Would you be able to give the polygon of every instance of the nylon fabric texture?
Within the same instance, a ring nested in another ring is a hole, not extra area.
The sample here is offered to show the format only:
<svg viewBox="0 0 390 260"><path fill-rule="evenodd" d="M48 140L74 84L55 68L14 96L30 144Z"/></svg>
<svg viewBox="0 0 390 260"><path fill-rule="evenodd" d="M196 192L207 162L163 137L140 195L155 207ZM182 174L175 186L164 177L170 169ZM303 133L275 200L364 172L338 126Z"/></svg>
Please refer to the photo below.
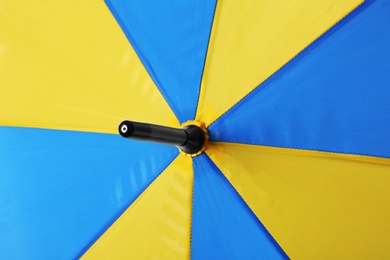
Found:
<svg viewBox="0 0 390 260"><path fill-rule="evenodd" d="M215 0L190 1L186 0L177 2L173 5L166 1L159 2L147 0L115 1L105 0L109 6L150 75L179 119L180 124L194 118L197 105L203 68L216 2Z"/></svg>
<svg viewBox="0 0 390 260"><path fill-rule="evenodd" d="M0 154L0 231L0 259L155 259L360 259L389 259L389 232L390 134L390 100L389 33L390 2L382 0L269 1L197 1L109 0L57 3L0 0ZM182 128L190 122L206 126L209 141L204 152L192 158L176 147L122 138L118 133L118 124L125 120Z"/></svg>
<svg viewBox="0 0 390 260"><path fill-rule="evenodd" d="M157 256L163 259L184 259L189 258L190 250L190 236L191 208L193 176L191 159L183 155L179 155L161 174L98 241L83 255L82 259L149 259Z"/></svg>
<svg viewBox="0 0 390 260"><path fill-rule="evenodd" d="M278 245L246 204L220 171L205 154L194 158L194 200L193 198L192 236L191 255L192 259L289 259Z"/></svg>
<svg viewBox="0 0 390 260"><path fill-rule="evenodd" d="M390 35L386 32L390 25L389 13L390 6L384 2L378 2L368 4L351 16L350 20L329 34L298 58L289 66L263 84L208 129L212 139L221 141L313 150L390 158L390 131L383 131L390 123L390 113L386 113L390 97L390 78L386 76L388 72L384 63L390 59L390 53L387 49L390 44ZM250 136L234 134L245 131L258 133ZM340 58L334 60L334 55ZM258 120L249 120L256 117Z"/></svg>
<svg viewBox="0 0 390 260"><path fill-rule="evenodd" d="M362 3L362 0L351 0L345 1L329 0L318 2L309 0L279 1L268 0L264 1L254 1L240 5L233 1L222 1L218 3L215 17L214 30L211 36L202 84L196 119L204 122L208 126L269 77L315 40ZM226 94L223 99L219 98L221 92Z"/></svg>
<svg viewBox="0 0 390 260"><path fill-rule="evenodd" d="M178 154L175 148L136 142L123 142L118 136L103 134L41 129L10 127L0 127L0 204L2 208L0 212L0 259L71 259L80 257L124 211ZM148 149L148 154L139 153L138 149Z"/></svg>
<svg viewBox="0 0 390 260"><path fill-rule="evenodd" d="M142 121L149 121L172 126L179 126L178 120L152 81L107 8L101 1L66 2L61 4L25 1L3 1L0 11L1 48L0 69L0 125L6 125L111 133L117 133L117 125L125 118ZM142 87L142 91L136 91L137 87ZM147 105L145 99L151 100Z"/></svg>
<svg viewBox="0 0 390 260"><path fill-rule="evenodd" d="M385 206L390 199L390 192L387 187L390 180L390 159L382 160L374 163L362 161L357 158L345 158L341 155L330 156L326 153L249 145L222 143L211 145L207 152L211 158L221 170L269 231L291 259L311 259L315 258L328 259L336 256L341 259L372 258L381 259L384 254L383 249L389 247L389 240L386 239L390 230L387 220L390 216L390 210ZM335 244L335 238L343 242Z"/></svg>

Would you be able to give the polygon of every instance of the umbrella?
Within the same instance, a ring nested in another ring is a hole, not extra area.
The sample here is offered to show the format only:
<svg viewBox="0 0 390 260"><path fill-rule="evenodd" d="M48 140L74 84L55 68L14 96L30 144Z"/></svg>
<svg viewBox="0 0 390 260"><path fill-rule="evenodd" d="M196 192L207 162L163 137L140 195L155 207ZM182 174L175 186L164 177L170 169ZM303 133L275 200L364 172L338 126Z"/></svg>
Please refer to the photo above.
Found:
<svg viewBox="0 0 390 260"><path fill-rule="evenodd" d="M97 259L181 258L298 259L338 258L343 259L387 259L389 242L390 160L390 94L389 47L390 5L386 0L263 1L131 1L107 0L108 9L102 1L68 1L60 3L2 0L0 4L0 240L0 259ZM147 123L139 126L165 131L166 127L187 139L189 125L201 130L200 146L195 152L188 152L185 145L174 146L121 138L117 127L125 120Z"/></svg>

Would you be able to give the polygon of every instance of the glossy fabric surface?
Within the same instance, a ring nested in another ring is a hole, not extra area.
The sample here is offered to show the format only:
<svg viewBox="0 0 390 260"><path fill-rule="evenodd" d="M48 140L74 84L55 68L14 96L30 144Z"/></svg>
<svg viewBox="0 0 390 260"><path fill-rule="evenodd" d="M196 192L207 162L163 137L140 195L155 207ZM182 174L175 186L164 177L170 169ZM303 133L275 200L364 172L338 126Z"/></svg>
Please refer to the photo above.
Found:
<svg viewBox="0 0 390 260"><path fill-rule="evenodd" d="M390 159L381 159L375 162L367 160L363 157L299 150L226 143L214 143L208 148L207 153L264 225L281 247L291 259L329 259L333 258L346 259L372 258L377 259L385 259L390 242L387 238L390 231L390 225L387 221L390 217L390 209L386 206L390 200L390 191L388 187L390 180Z"/></svg>
<svg viewBox="0 0 390 260"><path fill-rule="evenodd" d="M85 254L81 259L151 259L157 257L163 259L189 259L190 251L191 215L192 209L191 205L192 197L193 176L191 159L183 155L179 155L146 190L90 249Z"/></svg>
<svg viewBox="0 0 390 260"><path fill-rule="evenodd" d="M322 0L320 5L317 1L307 0L292 0L286 1L263 0L250 2L222 1L218 2L202 81L202 85L196 119L202 121L208 126L258 86L262 82L272 75L314 41L363 2L363 0Z"/></svg>
<svg viewBox="0 0 390 260"><path fill-rule="evenodd" d="M194 119L198 100L200 85L207 48L216 4L216 0L205 0L197 1L183 0L173 3L169 1L133 0L124 1L120 0L106 0L107 3L141 60L150 75L179 119L181 123Z"/></svg>
<svg viewBox="0 0 390 260"><path fill-rule="evenodd" d="M390 24L390 4L385 1L375 1L364 6L344 23L333 30L283 69L258 88L223 117L210 127L210 135L213 140L324 151L385 157L390 158L390 131L384 130L390 127L390 96L390 75L388 66L390 39L388 31ZM244 132L249 134L236 135L236 132Z"/></svg>
<svg viewBox="0 0 390 260"><path fill-rule="evenodd" d="M177 148L160 145L130 141L124 143L120 136L114 135L6 127L0 127L0 231L0 259L74 259L81 255L116 219L171 162L178 155ZM147 149L149 153L139 153L139 149Z"/></svg>
<svg viewBox="0 0 390 260"><path fill-rule="evenodd" d="M36 127L85 131L116 133L119 123L125 119L143 121L166 125L179 126L178 121L144 68L103 1L88 0L79 2L71 1L56 3L26 1L0 0L0 125ZM146 98L150 102L143 102Z"/></svg>
<svg viewBox="0 0 390 260"><path fill-rule="evenodd" d="M287 259L287 257L250 209L212 161L204 154L194 159L194 187L191 254L192 259Z"/></svg>
<svg viewBox="0 0 390 260"><path fill-rule="evenodd" d="M103 1L70 1L58 3L0 0L0 136L0 259L119 259L123 258L208 259L227 258L262 259L360 259L388 259L390 182L389 58L390 39L388 34L390 6L386 0L366 1L359 0L225 1L176 1L107 0L108 8ZM117 125L124 119L176 127L195 118L207 124L211 141L205 153L193 158L185 156L174 147L124 139L115 135L92 132L117 133Z"/></svg>

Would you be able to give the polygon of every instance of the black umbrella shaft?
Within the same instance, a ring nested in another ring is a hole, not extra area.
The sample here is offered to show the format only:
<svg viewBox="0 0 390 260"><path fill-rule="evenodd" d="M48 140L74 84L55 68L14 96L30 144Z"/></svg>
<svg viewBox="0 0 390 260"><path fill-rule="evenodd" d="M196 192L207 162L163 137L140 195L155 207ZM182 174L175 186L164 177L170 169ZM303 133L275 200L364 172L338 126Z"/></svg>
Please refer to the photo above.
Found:
<svg viewBox="0 0 390 260"><path fill-rule="evenodd" d="M119 126L119 132L123 137L133 139L148 141L172 145L176 146L182 150L186 153L191 154L195 154L202 150L203 146L205 142L205 132L198 126L194 125L190 125L186 126L182 129L180 129L144 123L129 121L123 121Z"/></svg>
<svg viewBox="0 0 390 260"><path fill-rule="evenodd" d="M119 132L123 137L140 140L162 143L172 145L178 146L182 145L186 143L188 138L187 133L183 129L179 129L157 125L150 124L137 122L127 121L123 121L119 128Z"/></svg>

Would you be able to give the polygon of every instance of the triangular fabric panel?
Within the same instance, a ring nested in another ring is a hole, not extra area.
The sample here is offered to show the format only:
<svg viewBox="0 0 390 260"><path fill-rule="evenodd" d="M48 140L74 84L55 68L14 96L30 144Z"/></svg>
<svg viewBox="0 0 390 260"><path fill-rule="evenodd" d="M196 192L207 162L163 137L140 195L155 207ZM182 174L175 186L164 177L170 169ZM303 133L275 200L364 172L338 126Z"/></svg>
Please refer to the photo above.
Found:
<svg viewBox="0 0 390 260"><path fill-rule="evenodd" d="M389 251L390 243L388 238L390 231L390 210L388 206L390 199L390 159L366 158L362 156L343 155L317 152L237 144L219 143L208 148L207 153L259 218L267 229L291 259L378 259L386 259L390 257Z"/></svg>
<svg viewBox="0 0 390 260"><path fill-rule="evenodd" d="M226 142L234 142L304 149L385 157L390 158L390 70L389 59L390 35L388 31L390 27L390 1L380 0L366 4L344 23L306 51L285 69L271 78L209 128L211 139Z"/></svg>
<svg viewBox="0 0 390 260"><path fill-rule="evenodd" d="M0 259L76 259L105 231L178 154L177 149L161 145L125 140L118 135L114 135L8 127L0 127ZM145 150L149 152L139 152Z"/></svg>
<svg viewBox="0 0 390 260"><path fill-rule="evenodd" d="M190 254L191 210L193 178L192 163L190 158L182 155L175 159L131 206L85 254L81 259L188 259Z"/></svg>
<svg viewBox="0 0 390 260"><path fill-rule="evenodd" d="M209 125L299 53L363 2L363 0L323 0L319 2L310 0L293 0L285 1L263 0L261 1L218 1L217 7L202 83L200 98L196 119L202 121L207 125Z"/></svg>
<svg viewBox="0 0 390 260"><path fill-rule="evenodd" d="M11 126L21 126L110 133L117 133L119 123L126 119L175 126L179 126L179 122L150 77L104 2L92 0L51 2L43 1L24 1L2 0L0 13L0 125Z"/></svg>
<svg viewBox="0 0 390 260"><path fill-rule="evenodd" d="M194 159L194 187L191 250L191 259L286 259L288 258L246 204L219 170L204 153Z"/></svg>
<svg viewBox="0 0 390 260"><path fill-rule="evenodd" d="M106 0L107 4L116 18L148 72L175 113L181 123L194 119L199 94L199 90L212 23L216 4L216 0L186 1L174 1L128 0Z"/></svg>

